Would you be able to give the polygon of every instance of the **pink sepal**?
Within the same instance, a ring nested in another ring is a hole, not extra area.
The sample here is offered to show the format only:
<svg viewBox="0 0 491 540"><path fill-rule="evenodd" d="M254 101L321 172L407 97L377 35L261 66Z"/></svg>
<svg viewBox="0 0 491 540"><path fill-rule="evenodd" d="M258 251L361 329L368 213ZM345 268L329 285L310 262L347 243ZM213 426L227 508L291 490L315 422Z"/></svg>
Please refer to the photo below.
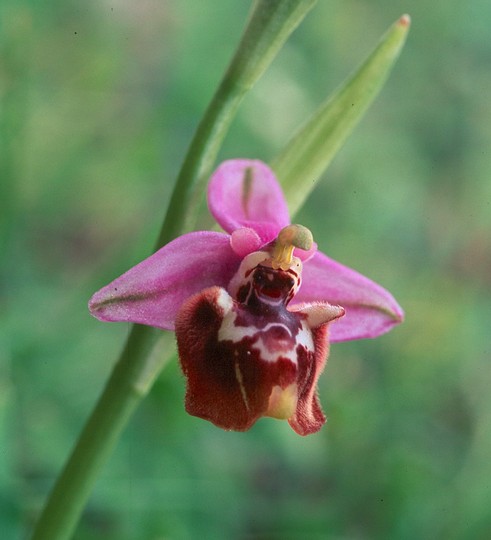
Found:
<svg viewBox="0 0 491 540"><path fill-rule="evenodd" d="M213 285L226 286L237 270L241 260L231 248L229 235L217 232L203 231L190 233L179 237L162 248L95 293L89 302L89 308L92 315L103 321L123 321L144 324L173 331L176 314L182 304L186 299L202 289Z"/></svg>
<svg viewBox="0 0 491 540"><path fill-rule="evenodd" d="M401 323L404 317L404 312L392 295L385 289L371 280L355 271L331 259L322 253L318 252L304 264L302 278L302 286L299 292L295 297L294 302L313 302L321 300L344 307L346 311L346 315L332 326L330 333L330 341L335 342L365 338L374 338L389 331L395 325Z"/></svg>

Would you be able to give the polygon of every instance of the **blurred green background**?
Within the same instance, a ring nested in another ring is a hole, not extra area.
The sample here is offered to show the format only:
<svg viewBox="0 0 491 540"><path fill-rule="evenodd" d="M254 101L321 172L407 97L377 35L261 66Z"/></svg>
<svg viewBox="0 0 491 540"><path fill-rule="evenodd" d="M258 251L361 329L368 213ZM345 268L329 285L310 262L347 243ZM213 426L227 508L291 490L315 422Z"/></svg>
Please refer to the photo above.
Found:
<svg viewBox="0 0 491 540"><path fill-rule="evenodd" d="M254 157L269 161L293 131L372 49L385 29L407 10L414 21L406 47L381 95L332 165L296 220L311 228L321 250L388 287L406 310L406 323L378 340L335 344L320 386L321 400L329 419L321 433L301 439L283 422L263 418L247 433L225 433L207 422L187 416L183 407L184 381L175 362L167 368L131 422L97 484L74 539L81 540L229 540L487 539L491 537L491 380L489 329L491 321L491 3L487 0L463 2L320 0L244 103L219 158ZM130 327L124 324L103 324L90 317L85 304L92 293L151 252L175 177L196 125L234 49L249 9L249 2L224 0L63 1L3 0L0 5L0 198L1 212L0 355L0 537L8 539L24 538L109 374Z"/></svg>

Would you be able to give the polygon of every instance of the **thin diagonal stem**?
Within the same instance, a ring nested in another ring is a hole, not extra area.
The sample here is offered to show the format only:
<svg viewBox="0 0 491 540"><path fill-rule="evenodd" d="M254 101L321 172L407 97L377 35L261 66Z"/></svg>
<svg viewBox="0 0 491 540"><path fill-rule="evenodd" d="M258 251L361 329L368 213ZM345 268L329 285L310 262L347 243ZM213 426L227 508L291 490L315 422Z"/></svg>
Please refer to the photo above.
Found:
<svg viewBox="0 0 491 540"><path fill-rule="evenodd" d="M101 468L113 449L136 407L146 394L161 371L174 348L170 347L169 336L173 339L172 335L149 327L134 325L129 335L124 349L97 404L56 483L36 527L32 540L66 540L71 536ZM198 194L204 193L204 184L227 131L243 97L264 71L289 35L315 3L316 0L260 0L256 3L236 53L196 132L179 175L157 245L161 246L187 230L199 199Z"/></svg>

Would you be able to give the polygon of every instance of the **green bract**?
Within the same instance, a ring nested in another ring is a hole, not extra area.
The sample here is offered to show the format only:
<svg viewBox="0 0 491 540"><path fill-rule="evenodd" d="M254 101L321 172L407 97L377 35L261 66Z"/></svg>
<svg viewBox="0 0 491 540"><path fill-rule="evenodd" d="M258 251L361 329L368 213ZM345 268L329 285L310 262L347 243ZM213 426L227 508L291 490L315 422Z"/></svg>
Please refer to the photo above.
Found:
<svg viewBox="0 0 491 540"><path fill-rule="evenodd" d="M289 141L283 151L272 161L271 165L282 185L292 215L296 214L348 136L352 131L382 87L404 44L409 27L410 19L405 14L389 29L373 52L352 76L332 96L327 99Z"/></svg>

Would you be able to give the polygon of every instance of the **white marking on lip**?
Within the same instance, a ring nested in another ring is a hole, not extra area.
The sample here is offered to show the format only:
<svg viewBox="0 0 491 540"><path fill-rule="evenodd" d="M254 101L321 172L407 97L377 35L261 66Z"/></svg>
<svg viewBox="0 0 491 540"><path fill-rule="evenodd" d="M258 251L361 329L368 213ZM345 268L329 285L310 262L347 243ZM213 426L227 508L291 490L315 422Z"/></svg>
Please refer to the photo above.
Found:
<svg viewBox="0 0 491 540"><path fill-rule="evenodd" d="M262 335L250 348L259 352L261 359L267 362L272 363L277 362L280 358L288 358L294 365L298 365L298 359L296 350L298 345L304 347L307 351L312 352L314 351L314 347L312 335L310 329L302 323L302 328L298 333L293 347L281 350L273 351L269 350L264 341Z"/></svg>
<svg viewBox="0 0 491 540"><path fill-rule="evenodd" d="M240 343L243 338L258 336L258 338L250 348L258 352L263 360L267 362L274 363L281 357L288 359L297 366L297 358L296 347L300 345L310 352L314 352L314 345L311 331L305 321L301 320L301 327L296 336L295 345L290 348L272 352L268 348L262 337L261 333L275 327L280 327L285 330L292 336L290 329L285 324L276 322L268 323L264 329L259 329L254 326L235 326L235 322L237 317L237 313L232 311L225 316L220 327L218 334L218 340L223 341L228 340L234 343Z"/></svg>
<svg viewBox="0 0 491 540"><path fill-rule="evenodd" d="M219 292L216 298L216 303L222 310L224 315L230 312L233 306L233 299L224 288L220 288Z"/></svg>
<svg viewBox="0 0 491 540"><path fill-rule="evenodd" d="M250 408L244 384L242 375L238 361L236 358L235 365L235 372L237 381L238 381L241 394L247 411L249 412ZM235 351L235 355L237 358L238 354L238 351Z"/></svg>
<svg viewBox="0 0 491 540"><path fill-rule="evenodd" d="M262 330L262 331L267 332L269 329L274 328L281 328L285 330L291 337L293 337L292 333L288 326L282 323L272 322L273 323L268 323Z"/></svg>
<svg viewBox="0 0 491 540"><path fill-rule="evenodd" d="M296 341L297 345L301 345L309 351L314 352L314 345L312 333L305 321L301 321L301 328L297 335Z"/></svg>
<svg viewBox="0 0 491 540"><path fill-rule="evenodd" d="M291 348L278 351L271 352L267 347L261 336L251 347L251 349L258 351L261 359L269 363L273 363L277 362L281 358L285 358L291 361L295 365L297 365L297 360L296 347Z"/></svg>
<svg viewBox="0 0 491 540"><path fill-rule="evenodd" d="M280 305L285 300L281 297L280 297L276 299L268 296L259 292L261 298L261 302L271 305Z"/></svg>
<svg viewBox="0 0 491 540"><path fill-rule="evenodd" d="M258 329L252 326L236 326L235 323L237 316L237 312L233 311L225 316L221 324L218 334L218 341L230 340L235 343L240 342L245 337L253 337L258 331Z"/></svg>

